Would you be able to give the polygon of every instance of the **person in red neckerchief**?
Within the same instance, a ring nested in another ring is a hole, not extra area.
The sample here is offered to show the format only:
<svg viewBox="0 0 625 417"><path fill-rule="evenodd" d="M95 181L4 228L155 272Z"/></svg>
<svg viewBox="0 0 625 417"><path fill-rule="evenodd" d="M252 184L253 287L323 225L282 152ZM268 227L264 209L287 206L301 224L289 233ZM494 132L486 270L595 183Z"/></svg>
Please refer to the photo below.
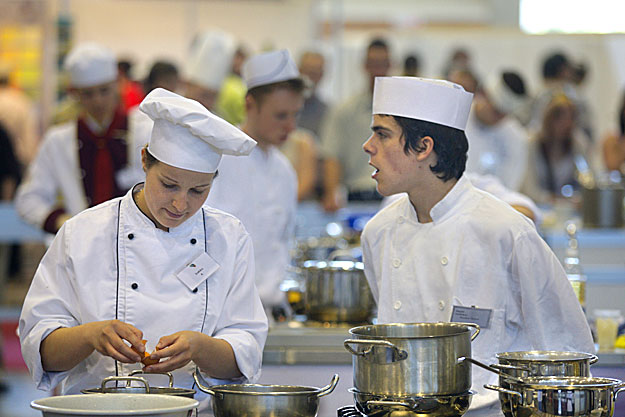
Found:
<svg viewBox="0 0 625 417"><path fill-rule="evenodd" d="M115 57L108 49L93 43L85 43L74 48L66 58L65 67L70 77L70 92L79 102L81 109L79 117L75 120L51 127L46 134L37 156L30 165L25 180L19 187L15 201L17 211L26 221L51 233L55 233L68 218L84 209L124 194L126 189L118 185L118 179L127 167L127 148L126 137L128 126L126 115L120 107L117 80L117 69Z"/></svg>
<svg viewBox="0 0 625 417"><path fill-rule="evenodd" d="M140 104L145 95L141 84L131 78L130 74L132 66L131 62L127 60L121 60L117 62L118 73L119 81L118 79L121 104L124 111L127 115L130 109Z"/></svg>

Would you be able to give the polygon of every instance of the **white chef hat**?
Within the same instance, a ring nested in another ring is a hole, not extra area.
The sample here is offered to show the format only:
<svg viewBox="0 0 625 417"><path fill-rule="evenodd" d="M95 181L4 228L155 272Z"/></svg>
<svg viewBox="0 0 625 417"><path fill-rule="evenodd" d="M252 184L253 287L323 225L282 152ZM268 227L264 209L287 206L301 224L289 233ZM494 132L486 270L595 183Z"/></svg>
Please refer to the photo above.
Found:
<svg viewBox="0 0 625 417"><path fill-rule="evenodd" d="M70 78L70 86L79 88L89 87L105 83L111 82L117 79L118 74L115 56L109 49L96 43L87 42L78 45L72 49L66 58L64 64L64 68L68 71Z"/></svg>
<svg viewBox="0 0 625 417"><path fill-rule="evenodd" d="M193 83L212 90L220 90L223 82L230 70L236 46L234 38L229 34L225 32L217 30L212 30L200 34L195 40L191 48L190 55L184 68L184 73L186 80Z"/></svg>
<svg viewBox="0 0 625 417"><path fill-rule="evenodd" d="M523 105L527 97L527 96L515 93L506 82L502 73L498 73L491 76L488 81L484 86L484 89L493 106L503 113L508 114L513 112Z"/></svg>
<svg viewBox="0 0 625 417"><path fill-rule="evenodd" d="M465 129L471 105L473 94L467 92L459 85L448 81L442 80L413 77L376 77L373 98L373 114L388 114L431 122L461 130Z"/></svg>
<svg viewBox="0 0 625 417"><path fill-rule="evenodd" d="M248 90L259 86L271 84L292 79L296 79L300 78L300 73L288 50L284 49L281 50L268 52L256 55L250 58L243 64L242 71L242 76L247 86Z"/></svg>
<svg viewBox="0 0 625 417"><path fill-rule="evenodd" d="M216 172L222 154L237 155L248 155L257 143L239 129L210 112L197 101L185 98L162 88L156 88L146 96L140 105L140 110L147 114L154 122L148 149L153 156L160 161L172 166L197 172L212 173Z"/></svg>

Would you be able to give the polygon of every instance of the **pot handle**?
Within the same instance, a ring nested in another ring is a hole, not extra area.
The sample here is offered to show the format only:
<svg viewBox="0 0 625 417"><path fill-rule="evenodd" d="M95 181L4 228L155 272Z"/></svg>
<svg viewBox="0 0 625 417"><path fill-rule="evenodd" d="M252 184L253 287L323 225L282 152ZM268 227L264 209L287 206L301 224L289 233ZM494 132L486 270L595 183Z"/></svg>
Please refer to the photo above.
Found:
<svg viewBox="0 0 625 417"><path fill-rule="evenodd" d="M517 396L522 399L522 394L516 391L511 390L503 388L498 386L488 384L484 384L484 388L506 394Z"/></svg>
<svg viewBox="0 0 625 417"><path fill-rule="evenodd" d="M384 407L393 406L401 406L407 408L411 410L415 409L417 407L413 404L408 403L404 402L388 401L382 401L372 400L366 402L367 407L368 406L380 406Z"/></svg>
<svg viewBox="0 0 625 417"><path fill-rule="evenodd" d="M530 369L526 367L506 364L491 364L490 366L498 370L518 370L528 372L530 371Z"/></svg>
<svg viewBox="0 0 625 417"><path fill-rule="evenodd" d="M614 397L615 401L617 399L618 395L620 392L625 391L625 382L621 382L621 383L615 386Z"/></svg>
<svg viewBox="0 0 625 417"><path fill-rule="evenodd" d="M475 333L473 333L471 337L471 341L472 341L479 335L480 331L480 326L476 324L472 323L463 323L461 324L465 325L469 327L473 327L475 329Z"/></svg>
<svg viewBox="0 0 625 417"><path fill-rule="evenodd" d="M598 360L598 356L593 354L589 360L589 365L591 365L597 362Z"/></svg>
<svg viewBox="0 0 625 417"><path fill-rule="evenodd" d="M333 392L338 383L339 379L339 375L335 374L332 378L330 384L320 389L318 393L317 392L317 397L321 397L329 394Z"/></svg>
<svg viewBox="0 0 625 417"><path fill-rule="evenodd" d="M173 381L174 383L173 376L170 372L151 372L149 373L142 370L135 370L130 373L129 376L140 375L140 374L147 375L147 374L152 375L164 375L168 376L169 380L169 384L168 387L171 388L174 386ZM130 382L128 382L129 386Z"/></svg>
<svg viewBox="0 0 625 417"><path fill-rule="evenodd" d="M101 389L102 393L106 393L106 389L105 387L108 382L113 381L127 381L127 386L130 386L130 383L133 381L139 382L143 384L145 388L146 394L150 394L150 388L149 384L145 379L140 377L126 376L111 376L104 379L101 384Z"/></svg>
<svg viewBox="0 0 625 417"><path fill-rule="evenodd" d="M406 359L408 355L406 351L399 348L391 342L384 340L376 340L354 339L348 339L344 341L344 346L351 354L364 357L371 353L374 346L383 346L388 348L393 349L394 353L392 362L400 361ZM359 352L359 351L353 349L350 345L351 344L373 345L370 348Z"/></svg>
<svg viewBox="0 0 625 417"><path fill-rule="evenodd" d="M501 377L518 383L524 383L522 379L501 372L497 369L491 366L485 364L474 359L470 357L460 357L457 362L458 364L462 363L466 361L470 362L482 368L497 374Z"/></svg>
<svg viewBox="0 0 625 417"><path fill-rule="evenodd" d="M193 377L199 389L203 392L213 396L217 396L217 394L212 390L208 387L204 386L199 380L197 368L193 373Z"/></svg>

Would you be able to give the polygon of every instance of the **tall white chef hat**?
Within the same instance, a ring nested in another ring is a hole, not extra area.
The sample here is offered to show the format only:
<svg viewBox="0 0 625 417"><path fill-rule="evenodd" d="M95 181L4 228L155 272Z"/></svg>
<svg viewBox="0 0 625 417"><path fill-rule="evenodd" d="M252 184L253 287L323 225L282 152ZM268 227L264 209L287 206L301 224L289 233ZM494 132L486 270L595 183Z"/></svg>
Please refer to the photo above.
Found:
<svg viewBox="0 0 625 417"><path fill-rule="evenodd" d="M522 93L517 93L513 91L512 87L508 84L507 79L512 82L510 77L516 77L517 84L521 84L516 86L524 90L522 79L517 75L513 73L506 72L504 73L498 73L491 76L485 85L484 88L488 97L496 108L503 113L508 114L513 112L523 105L528 96Z"/></svg>
<svg viewBox="0 0 625 417"><path fill-rule="evenodd" d="M185 98L162 88L156 88L146 96L140 105L140 110L147 114L154 122L148 149L153 156L160 161L172 166L197 172L212 173L216 172L222 154L237 155L248 155L257 143L239 129L208 111L205 107L196 101Z"/></svg>
<svg viewBox="0 0 625 417"><path fill-rule="evenodd" d="M284 49L281 50L268 52L256 55L250 58L243 64L242 71L242 76L247 86L248 90L259 86L271 84L292 79L296 79L300 78L300 73L288 50Z"/></svg>
<svg viewBox="0 0 625 417"><path fill-rule="evenodd" d="M448 81L442 80L413 77L376 77L373 98L373 114L388 114L431 122L461 130L465 129L471 105L473 94L467 92L459 85Z"/></svg>
<svg viewBox="0 0 625 417"><path fill-rule="evenodd" d="M201 34L195 39L190 51L190 55L184 68L184 75L188 81L209 89L219 91L225 78L228 74L232 65L232 61L236 47L234 38L229 34L225 32L217 30L211 30Z"/></svg>
<svg viewBox="0 0 625 417"><path fill-rule="evenodd" d="M89 42L80 44L73 48L65 59L64 66L68 72L70 77L70 86L79 88L89 87L105 83L111 82L117 79L118 74L115 56L109 49L96 43Z"/></svg>

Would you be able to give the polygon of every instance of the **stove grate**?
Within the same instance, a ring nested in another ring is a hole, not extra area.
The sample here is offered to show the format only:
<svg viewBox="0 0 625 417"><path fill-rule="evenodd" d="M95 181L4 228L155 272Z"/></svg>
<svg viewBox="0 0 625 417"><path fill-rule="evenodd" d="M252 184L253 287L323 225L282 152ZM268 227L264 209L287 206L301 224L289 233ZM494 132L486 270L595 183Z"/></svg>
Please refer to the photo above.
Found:
<svg viewBox="0 0 625 417"><path fill-rule="evenodd" d="M345 406L338 409L337 410L337 417L367 417L359 411L357 409L355 406Z"/></svg>

